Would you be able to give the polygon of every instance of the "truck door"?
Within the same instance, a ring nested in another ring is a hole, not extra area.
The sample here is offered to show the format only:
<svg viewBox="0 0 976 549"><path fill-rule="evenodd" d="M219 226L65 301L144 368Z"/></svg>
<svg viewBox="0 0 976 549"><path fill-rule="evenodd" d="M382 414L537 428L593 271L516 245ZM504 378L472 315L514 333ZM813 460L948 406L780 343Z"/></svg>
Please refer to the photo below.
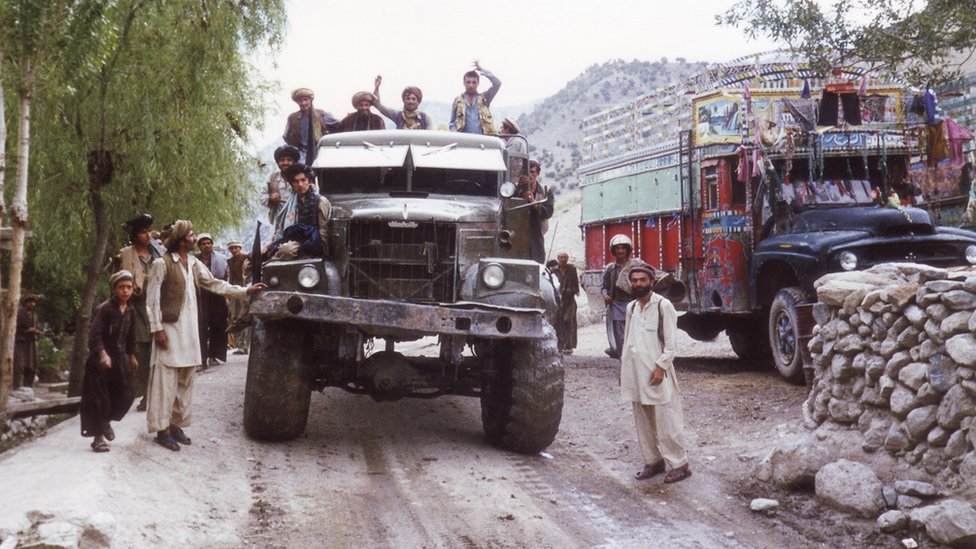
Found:
<svg viewBox="0 0 976 549"><path fill-rule="evenodd" d="M746 183L738 181L733 172L734 158L703 160L701 167L703 265L699 275L702 309L718 312L744 312L749 310L749 273L747 256L751 251L751 221L747 215L748 191Z"/></svg>

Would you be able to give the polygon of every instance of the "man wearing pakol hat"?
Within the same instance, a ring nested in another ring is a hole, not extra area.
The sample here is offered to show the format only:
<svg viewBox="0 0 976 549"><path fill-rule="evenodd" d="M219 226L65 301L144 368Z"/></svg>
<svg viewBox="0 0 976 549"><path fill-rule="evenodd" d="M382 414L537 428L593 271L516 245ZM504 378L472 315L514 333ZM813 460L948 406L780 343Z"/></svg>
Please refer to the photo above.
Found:
<svg viewBox="0 0 976 549"><path fill-rule="evenodd" d="M299 161L301 155L298 149L290 145L284 145L277 148L274 152L274 157L278 170L271 174L261 195L261 204L269 209L269 223L273 225L276 217L292 193L289 185L283 175L286 168Z"/></svg>
<svg viewBox="0 0 976 549"><path fill-rule="evenodd" d="M474 70L466 72L463 77L464 92L454 100L449 127L451 131L489 135L496 135L496 131L489 108L490 104L501 85L501 81L489 71L482 68L478 60L473 60ZM480 82L480 74L482 74L493 84L488 90L481 94L477 92Z"/></svg>
<svg viewBox="0 0 976 549"><path fill-rule="evenodd" d="M620 371L621 400L632 403L638 439L644 465L636 476L641 481L667 471L663 481L667 483L674 483L691 476L687 456L682 407L673 362L676 350L677 316L673 303L652 290L656 275L655 270L641 261L631 266L628 273L631 292L636 299L626 306L625 332Z"/></svg>
<svg viewBox="0 0 976 549"><path fill-rule="evenodd" d="M37 342L41 333L39 328L35 311L38 300L37 295L27 294L20 299L20 306L17 312L13 366L12 388L25 387L32 387L38 367L38 359Z"/></svg>
<svg viewBox="0 0 976 549"><path fill-rule="evenodd" d="M229 312L226 299L222 296L204 290L199 297L199 317L201 360L204 367L217 365L226 362L228 343L228 336L226 332ZM201 233L197 239L197 245L200 251L196 256L207 268L216 280L228 281L228 266L227 259L220 253L213 250L213 237L208 233Z"/></svg>
<svg viewBox="0 0 976 549"><path fill-rule="evenodd" d="M384 106L380 100L379 89L382 82L382 76L377 74L374 84L374 92L375 102L373 106L386 117L393 121L397 129L420 130L432 129L433 125L428 115L418 110L423 97L422 91L417 86L407 86L400 95L403 102L403 111L398 111Z"/></svg>
<svg viewBox="0 0 976 549"><path fill-rule="evenodd" d="M375 96L371 93L366 91L360 91L353 95L352 100L352 104L356 111L348 114L340 123L341 131L345 132L352 131L379 130L385 129L385 124L380 116L371 112L371 107L375 104L376 100Z"/></svg>
<svg viewBox="0 0 976 549"><path fill-rule="evenodd" d="M109 452L107 441L113 441L116 435L109 422L119 421L125 416L134 399L132 381L139 367L135 351L134 323L135 316L131 302L134 292L134 274L126 270L120 270L112 275L109 280L112 297L98 306L92 318L88 341L89 353L85 368L80 407L81 433L83 437L94 437L91 447L96 453Z"/></svg>
<svg viewBox="0 0 976 549"><path fill-rule="evenodd" d="M135 351L139 369L133 379L133 392L136 397L142 397L137 407L138 411L146 411L145 391L148 381L152 339L147 314L145 289L150 267L153 261L162 255L163 251L153 239L151 229L153 218L147 213L143 213L125 222L121 227L128 233L129 245L119 251L119 272L126 271L133 275L133 294L129 301L134 317L133 329L135 340Z"/></svg>
<svg viewBox="0 0 976 549"><path fill-rule="evenodd" d="M242 253L242 243L239 241L231 241L226 245L232 256L227 260L228 280L231 284L239 286L244 286L244 264L247 258L246 254ZM249 348L250 328L247 327L233 334L234 342L232 346L235 347L234 354L247 354ZM246 308L244 303L238 300L231 300L230 305L230 317L234 322L243 315Z"/></svg>
<svg viewBox="0 0 976 549"><path fill-rule="evenodd" d="M189 220L176 220L164 230L163 235L167 252L151 265L147 294L150 328L154 335L151 373L148 391L147 429L156 435L154 441L167 449L178 451L181 444L190 444L190 440L182 430L191 423L191 407L195 372L201 356L197 311L197 287L232 299L245 299L266 287L262 282L245 288L215 278L211 273L190 251L195 247L197 239Z"/></svg>
<svg viewBox="0 0 976 549"><path fill-rule="evenodd" d="M311 165L317 153L317 143L322 136L339 130L338 119L324 110L313 108L314 93L311 89L302 87L293 91L291 97L299 106L299 111L293 113L288 117L283 137L286 144L296 147L300 153L299 161Z"/></svg>

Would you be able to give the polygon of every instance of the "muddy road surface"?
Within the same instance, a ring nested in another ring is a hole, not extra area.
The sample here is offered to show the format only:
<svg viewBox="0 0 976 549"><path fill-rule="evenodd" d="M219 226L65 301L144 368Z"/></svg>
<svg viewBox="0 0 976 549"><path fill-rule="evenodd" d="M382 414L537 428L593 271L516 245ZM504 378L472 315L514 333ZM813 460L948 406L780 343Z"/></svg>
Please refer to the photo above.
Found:
<svg viewBox="0 0 976 549"><path fill-rule="evenodd" d="M145 429L145 414L133 410L116 428L117 438L108 454L94 454L79 435L77 419L67 421L44 437L0 456L0 482L4 487L0 516L14 517L33 511L61 520L80 522L100 510L116 517L115 545L122 547L363 547L394 548L741 547L756 548L857 546L857 529L835 528L830 514L811 503L786 504L775 517L749 512L750 498L765 495L749 479L749 472L770 447L800 431L800 406L806 390L782 382L766 365L736 361L725 339L703 345L682 336L678 370L689 434L692 478L672 485L632 478L641 465L629 404L618 401L617 362L603 356L605 339L599 325L582 329L580 349L566 359L566 397L562 424L555 442L541 455L525 456L491 448L483 438L478 400L458 397L380 403L335 389L313 395L309 424L303 437L284 443L257 443L244 437L241 421L246 361L242 356L197 375L191 445L173 453L154 444Z"/></svg>

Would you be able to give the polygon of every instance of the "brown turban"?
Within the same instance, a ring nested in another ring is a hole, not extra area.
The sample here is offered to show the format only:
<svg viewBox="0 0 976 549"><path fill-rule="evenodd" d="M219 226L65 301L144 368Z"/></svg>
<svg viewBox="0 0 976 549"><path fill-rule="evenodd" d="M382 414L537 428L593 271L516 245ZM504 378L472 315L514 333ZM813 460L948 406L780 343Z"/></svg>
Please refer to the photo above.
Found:
<svg viewBox="0 0 976 549"><path fill-rule="evenodd" d="M366 91L362 91L355 93L352 97L352 104L355 109L360 101L367 100L372 104L375 104L376 100L375 96L371 93Z"/></svg>
<svg viewBox="0 0 976 549"><path fill-rule="evenodd" d="M422 91L418 87L414 86L407 86L403 91L401 95L401 99L405 98L406 95L410 94L414 94L418 99L418 103L422 102L423 96Z"/></svg>
<svg viewBox="0 0 976 549"><path fill-rule="evenodd" d="M292 100L296 102L303 97L309 97L314 98L314 92L309 88L302 87L294 90L291 95Z"/></svg>
<svg viewBox="0 0 976 549"><path fill-rule="evenodd" d="M175 220L169 228L164 230L161 236L164 238L164 246L169 250L174 250L178 247L178 243L192 231L192 223L188 220Z"/></svg>

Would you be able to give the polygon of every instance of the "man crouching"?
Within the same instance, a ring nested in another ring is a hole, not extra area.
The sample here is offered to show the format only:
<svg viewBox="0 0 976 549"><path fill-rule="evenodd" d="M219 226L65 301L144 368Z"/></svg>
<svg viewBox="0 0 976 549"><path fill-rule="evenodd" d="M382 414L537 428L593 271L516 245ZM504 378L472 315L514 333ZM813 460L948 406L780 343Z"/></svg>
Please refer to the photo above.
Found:
<svg viewBox="0 0 976 549"><path fill-rule="evenodd" d="M170 450L179 451L180 444L189 445L192 441L182 430L190 424L190 411L196 367L201 363L201 353L197 310L197 287L229 298L243 299L267 287L260 282L245 289L215 278L201 261L189 253L195 247L196 239L190 220L177 220L163 232L167 252L152 263L147 288L147 309L150 327L154 337L151 361L152 366L147 393L148 400L147 421L148 432L156 434L154 442Z"/></svg>
<svg viewBox="0 0 976 549"><path fill-rule="evenodd" d="M677 314L671 301L651 291L656 275L648 264L640 263L630 268L629 279L635 300L627 306L621 366L621 393L623 400L632 402L639 444L645 465L636 476L641 481L671 469L664 477L664 483L677 482L691 476L685 445L683 414L673 363L674 358Z"/></svg>

